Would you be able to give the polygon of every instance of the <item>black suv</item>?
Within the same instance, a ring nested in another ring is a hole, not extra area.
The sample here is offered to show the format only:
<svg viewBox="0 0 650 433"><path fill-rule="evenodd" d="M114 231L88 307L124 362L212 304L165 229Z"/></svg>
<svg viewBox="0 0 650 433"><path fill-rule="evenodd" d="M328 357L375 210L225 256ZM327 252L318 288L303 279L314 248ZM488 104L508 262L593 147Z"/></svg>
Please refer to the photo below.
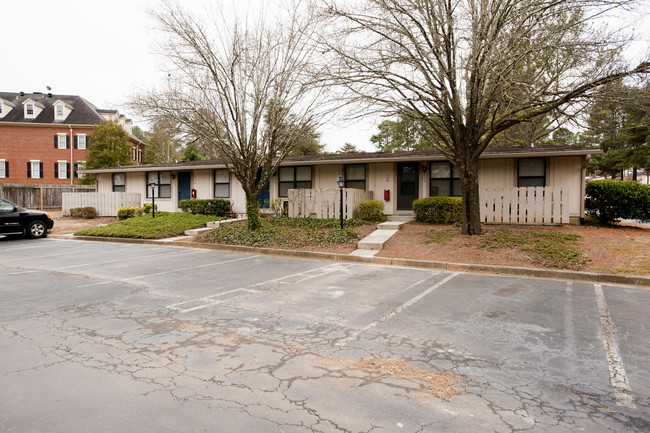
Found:
<svg viewBox="0 0 650 433"><path fill-rule="evenodd" d="M23 234L33 238L41 238L46 236L47 230L53 228L54 222L47 213L40 211L27 210L5 199L0 199L0 235L5 234Z"/></svg>

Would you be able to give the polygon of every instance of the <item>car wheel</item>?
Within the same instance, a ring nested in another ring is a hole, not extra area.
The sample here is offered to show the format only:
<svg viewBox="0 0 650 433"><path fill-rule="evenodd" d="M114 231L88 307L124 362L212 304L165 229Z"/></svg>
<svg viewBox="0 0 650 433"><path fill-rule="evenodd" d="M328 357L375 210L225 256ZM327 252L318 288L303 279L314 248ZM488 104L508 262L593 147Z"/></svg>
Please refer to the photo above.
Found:
<svg viewBox="0 0 650 433"><path fill-rule="evenodd" d="M32 238L41 238L46 236L47 232L47 228L44 222L39 220L37 220L29 223L26 231L28 236Z"/></svg>

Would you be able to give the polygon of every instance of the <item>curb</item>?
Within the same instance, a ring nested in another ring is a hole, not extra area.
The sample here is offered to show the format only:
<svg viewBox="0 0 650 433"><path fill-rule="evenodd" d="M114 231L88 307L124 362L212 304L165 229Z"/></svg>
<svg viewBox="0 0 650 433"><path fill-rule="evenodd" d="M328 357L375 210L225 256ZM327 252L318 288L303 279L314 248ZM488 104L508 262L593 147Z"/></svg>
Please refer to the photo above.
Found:
<svg viewBox="0 0 650 433"><path fill-rule="evenodd" d="M580 281L586 282L636 286L642 288L650 289L650 276L622 275L574 271L554 270L531 268L457 263L383 257L370 257L354 256L347 254L287 250L257 247L208 244L184 241L167 241L140 239L58 235L50 235L48 237L60 239L69 239L89 241L142 244L147 245L166 245L173 246L262 255L271 255L307 259L314 259L358 263L440 270L513 276Z"/></svg>

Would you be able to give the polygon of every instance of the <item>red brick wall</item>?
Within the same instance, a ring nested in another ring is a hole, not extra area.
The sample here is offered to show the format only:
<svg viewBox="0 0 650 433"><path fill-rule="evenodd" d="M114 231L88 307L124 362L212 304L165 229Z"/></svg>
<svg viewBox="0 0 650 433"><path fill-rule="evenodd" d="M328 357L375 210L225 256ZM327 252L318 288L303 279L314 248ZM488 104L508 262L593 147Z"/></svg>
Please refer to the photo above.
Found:
<svg viewBox="0 0 650 433"><path fill-rule="evenodd" d="M64 161L70 163L72 149L72 160L73 164L87 159L87 149L74 149L74 137L78 134L84 134L88 137L92 131L93 127L81 127L72 129L73 138L70 138L70 130L67 125L41 126L24 125L26 126L6 125L0 124L0 160L5 159L9 164L9 178L0 178L0 183L21 184L53 184L70 185L70 178L64 179L55 178L55 162ZM38 179L27 178L27 163L31 160L40 160L43 164L43 177ZM54 149L54 136L60 133L67 134L71 149ZM74 177L72 165L70 176ZM79 184L79 179L74 179L75 184Z"/></svg>

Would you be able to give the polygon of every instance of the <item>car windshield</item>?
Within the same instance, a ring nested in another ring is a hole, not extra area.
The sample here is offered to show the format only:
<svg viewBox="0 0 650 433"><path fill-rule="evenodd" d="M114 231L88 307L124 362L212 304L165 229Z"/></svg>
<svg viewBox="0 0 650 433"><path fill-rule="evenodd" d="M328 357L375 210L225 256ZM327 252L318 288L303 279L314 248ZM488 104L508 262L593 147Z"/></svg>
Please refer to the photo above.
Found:
<svg viewBox="0 0 650 433"><path fill-rule="evenodd" d="M10 212L14 211L15 206L11 203L0 199L0 212Z"/></svg>

